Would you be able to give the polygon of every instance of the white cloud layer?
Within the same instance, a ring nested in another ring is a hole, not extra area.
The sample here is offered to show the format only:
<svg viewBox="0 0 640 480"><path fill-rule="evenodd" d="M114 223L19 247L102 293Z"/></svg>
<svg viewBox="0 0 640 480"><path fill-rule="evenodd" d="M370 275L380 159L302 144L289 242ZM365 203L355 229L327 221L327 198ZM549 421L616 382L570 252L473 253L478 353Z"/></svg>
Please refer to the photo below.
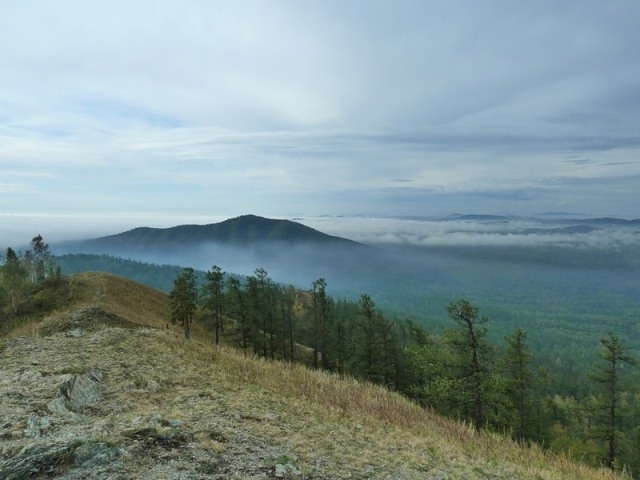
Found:
<svg viewBox="0 0 640 480"><path fill-rule="evenodd" d="M395 2L199 1L20 1L4 2L0 22L0 214L104 214L114 217L121 211L160 215L232 216L243 212L279 216L303 214L446 214L454 211L534 213L552 210L578 210L600 215L637 216L640 175L640 57L636 51L640 41L640 4L634 1L532 2Z"/></svg>
<svg viewBox="0 0 640 480"><path fill-rule="evenodd" d="M612 225L597 227L592 231L573 233L569 231L564 232L559 229L576 226L580 222L570 222L515 218L494 220L452 219L413 220L388 218L356 217L311 217L302 219L302 223L330 234L344 237L367 244L409 245L434 247L477 246L506 247L560 247L586 249L615 250L640 247L640 225Z"/></svg>

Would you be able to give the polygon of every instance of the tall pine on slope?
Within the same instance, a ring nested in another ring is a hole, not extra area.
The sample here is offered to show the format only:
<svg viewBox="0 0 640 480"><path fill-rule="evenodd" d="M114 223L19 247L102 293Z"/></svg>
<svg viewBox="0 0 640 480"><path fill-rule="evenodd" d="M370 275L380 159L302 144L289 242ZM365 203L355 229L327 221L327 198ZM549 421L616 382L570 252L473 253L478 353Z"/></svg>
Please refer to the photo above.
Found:
<svg viewBox="0 0 640 480"><path fill-rule="evenodd" d="M215 342L217 346L220 341L220 334L223 329L223 315L224 297L223 293L224 279L224 273L219 266L214 265L210 271L206 272L205 277L205 283L202 289L202 304L204 308L213 322L215 331Z"/></svg>
<svg viewBox="0 0 640 480"><path fill-rule="evenodd" d="M171 318L173 323L182 323L186 339L191 339L191 324L193 320L193 316L197 308L197 293L195 271L191 268L185 268L182 273L174 280L174 287L170 294L172 314Z"/></svg>
<svg viewBox="0 0 640 480"><path fill-rule="evenodd" d="M480 317L478 308L463 298L456 302L451 302L448 306L447 310L450 317L459 327L451 338L452 345L459 355L460 361L461 394L476 429L480 430L485 424L485 412L486 402L485 393L489 367L488 356L490 346L486 338L488 318Z"/></svg>
<svg viewBox="0 0 640 480"><path fill-rule="evenodd" d="M527 332L518 328L512 334L505 337L507 344L507 348L505 358L505 363L507 379L507 391L516 412L516 419L514 435L517 440L524 441L527 437L532 386L532 375L530 369L530 365L531 355L526 344Z"/></svg>
<svg viewBox="0 0 640 480"><path fill-rule="evenodd" d="M597 419L599 423L598 431L600 438L607 443L607 451L605 462L609 468L615 469L618 456L618 446L623 433L619 430L620 416L620 410L619 401L620 395L624 388L621 377L625 365L637 365L636 359L628 353L628 349L623 345L615 334L610 333L599 341L602 347L599 356L604 362L596 366L595 372L591 374L590 378L602 386L604 393L600 402Z"/></svg>

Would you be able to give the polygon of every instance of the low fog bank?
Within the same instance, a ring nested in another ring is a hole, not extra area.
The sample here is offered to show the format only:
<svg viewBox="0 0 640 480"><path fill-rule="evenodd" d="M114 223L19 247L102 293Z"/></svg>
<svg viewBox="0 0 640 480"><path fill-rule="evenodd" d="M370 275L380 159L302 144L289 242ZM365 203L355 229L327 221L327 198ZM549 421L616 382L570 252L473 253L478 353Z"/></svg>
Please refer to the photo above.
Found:
<svg viewBox="0 0 640 480"><path fill-rule="evenodd" d="M576 225L589 226L588 220L580 219L572 222L560 219L545 219L510 217L497 217L493 220L459 219L454 217L415 219L370 217L300 217L293 220L328 234L345 238L370 245L412 245L428 247L463 247L484 246L507 247L552 247L609 250L621 250L640 247L640 224L605 224L593 222L593 230L578 232L567 230ZM49 244L93 238L120 233L141 226L164 228L187 224L205 225L226 220L223 216L129 213L110 213L97 215L52 215L0 214L0 248L4 249L9 246L19 248L26 247L34 236L41 234Z"/></svg>
<svg viewBox="0 0 640 480"><path fill-rule="evenodd" d="M640 223L619 224L614 222L610 224L582 219L574 221L566 220L548 220L505 217L484 220L470 219L424 219L420 220L391 218L361 217L306 217L297 220L306 225L332 235L342 236L355 241L371 245L410 245L428 247L550 247L608 250L618 251L623 249L640 247Z"/></svg>
<svg viewBox="0 0 640 480"><path fill-rule="evenodd" d="M53 252L58 255L74 253L103 254L159 265L176 265L205 271L216 265L226 272L243 275L252 275L257 268L264 268L276 282L308 288L313 281L321 277L328 279L333 278L356 277L360 275L360 266L370 261L368 253L370 247L359 245L347 246L270 241L248 245L238 246L210 242L173 248L138 248L134 249L128 248L89 246L78 243L63 243L51 245Z"/></svg>

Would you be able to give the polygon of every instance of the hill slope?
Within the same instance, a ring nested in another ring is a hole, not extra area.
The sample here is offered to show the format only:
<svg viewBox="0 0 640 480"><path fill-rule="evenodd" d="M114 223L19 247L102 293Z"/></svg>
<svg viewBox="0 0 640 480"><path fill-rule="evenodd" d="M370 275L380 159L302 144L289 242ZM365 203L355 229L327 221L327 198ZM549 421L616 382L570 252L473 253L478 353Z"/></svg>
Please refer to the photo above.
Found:
<svg viewBox="0 0 640 480"><path fill-rule="evenodd" d="M183 225L163 229L142 227L118 234L85 241L79 244L84 247L99 247L140 249L149 247L154 248L180 247L207 242L222 244L245 245L263 242L277 242L296 243L333 244L344 246L354 246L358 243L342 238L328 235L299 223L286 220L270 219L253 215L245 215L214 224L204 225Z"/></svg>
<svg viewBox="0 0 640 480"><path fill-rule="evenodd" d="M251 359L230 348L213 349L207 341L183 341L176 327L167 326L168 298L162 293L110 275L92 273L70 277L68 304L41 321L14 331L0 342L0 419L1 456L0 478L13 479L46 474L65 479L112 478L164 478L451 479L456 478L479 479L597 479L615 478L607 472L588 469L536 449L524 449L494 435L478 433L463 425L437 416L384 389L300 367ZM196 331L195 336L204 339L204 333Z"/></svg>

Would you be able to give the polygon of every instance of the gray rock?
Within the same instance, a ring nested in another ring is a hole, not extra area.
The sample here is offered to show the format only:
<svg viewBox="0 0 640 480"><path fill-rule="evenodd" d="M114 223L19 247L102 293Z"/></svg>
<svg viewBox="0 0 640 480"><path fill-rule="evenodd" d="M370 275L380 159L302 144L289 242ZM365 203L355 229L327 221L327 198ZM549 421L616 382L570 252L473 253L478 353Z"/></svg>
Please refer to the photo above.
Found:
<svg viewBox="0 0 640 480"><path fill-rule="evenodd" d="M38 426L38 422L35 416L31 415L27 420L27 428L25 432L25 436L31 438L36 438L40 437L40 430Z"/></svg>
<svg viewBox="0 0 640 480"><path fill-rule="evenodd" d="M160 385L155 381L151 379L147 381L147 384L145 388L145 391L149 393L157 393L160 389Z"/></svg>
<svg viewBox="0 0 640 480"><path fill-rule="evenodd" d="M68 403L69 409L73 410L80 409L97 402L102 399L101 384L104 375L99 371L94 371L84 375L75 375L71 378L65 381L60 388L60 395Z"/></svg>
<svg viewBox="0 0 640 480"><path fill-rule="evenodd" d="M302 474L295 466L290 463L285 464L276 464L274 470L274 478L282 478L290 480L298 479L302 479Z"/></svg>
<svg viewBox="0 0 640 480"><path fill-rule="evenodd" d="M84 336L84 332L79 328L75 328L77 329L70 330L64 333L66 334L63 334L67 337L79 338L83 336Z"/></svg>
<svg viewBox="0 0 640 480"><path fill-rule="evenodd" d="M124 448L117 446L115 446L100 442L89 442L78 447L75 452L75 462L77 466L84 468L92 468L112 463L124 454Z"/></svg>
<svg viewBox="0 0 640 480"><path fill-rule="evenodd" d="M20 480L54 472L60 465L69 463L79 442L74 441L67 443L33 443L26 446L16 455L8 460L0 464L0 478L7 480Z"/></svg>
<svg viewBox="0 0 640 480"><path fill-rule="evenodd" d="M50 413L59 414L65 413L69 412L69 407L68 403L64 399L59 397L51 401L47 404L47 408Z"/></svg>

